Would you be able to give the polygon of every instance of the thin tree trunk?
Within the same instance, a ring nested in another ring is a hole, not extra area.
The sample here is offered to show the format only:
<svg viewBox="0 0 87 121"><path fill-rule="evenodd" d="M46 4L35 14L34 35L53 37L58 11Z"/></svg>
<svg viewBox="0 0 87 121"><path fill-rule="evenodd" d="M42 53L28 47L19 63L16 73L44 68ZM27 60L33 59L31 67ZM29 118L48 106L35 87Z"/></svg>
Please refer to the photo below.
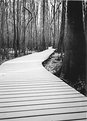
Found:
<svg viewBox="0 0 87 121"><path fill-rule="evenodd" d="M37 51L38 49L38 31L37 30L38 26L37 28L38 20L38 15L39 5L37 3L36 7L35 18L35 30L36 36L35 47Z"/></svg>
<svg viewBox="0 0 87 121"><path fill-rule="evenodd" d="M1 55L2 60L3 60L5 56L4 55L4 51L5 47L3 46L5 46L4 39L4 25L5 19L4 21L5 17L5 10L4 6L5 8L4 4L4 0L2 0L1 5L1 39L0 43Z"/></svg>
<svg viewBox="0 0 87 121"><path fill-rule="evenodd" d="M17 48L16 35L16 28L15 15L15 0L13 2L13 15L14 27L14 36L13 47L15 52L14 56L17 57Z"/></svg>
<svg viewBox="0 0 87 121"><path fill-rule="evenodd" d="M20 50L19 43L19 0L17 0L17 50L21 51Z"/></svg>
<svg viewBox="0 0 87 121"><path fill-rule="evenodd" d="M60 32L59 28L60 24L59 26L59 12L60 10L58 8L58 43L59 41L59 30Z"/></svg>
<svg viewBox="0 0 87 121"><path fill-rule="evenodd" d="M53 46L55 49L55 42L56 30L56 25L55 21L56 23L55 18L55 10L56 4L56 0L54 0L53 10L54 20L54 35Z"/></svg>
<svg viewBox="0 0 87 121"><path fill-rule="evenodd" d="M42 35L43 33L42 38L42 48L43 50L46 49L45 40L45 0L43 0L43 31Z"/></svg>
<svg viewBox="0 0 87 121"><path fill-rule="evenodd" d="M7 31L7 47L9 50L9 28L8 25L9 27L8 22L8 8L6 8L6 19ZM7 2L6 0L6 4L9 4Z"/></svg>
<svg viewBox="0 0 87 121"><path fill-rule="evenodd" d="M4 0L2 0L1 5L1 38L0 47L4 49L4 16L5 12L4 7Z"/></svg>
<svg viewBox="0 0 87 121"><path fill-rule="evenodd" d="M26 7L26 0L23 0L23 50L24 56L25 54L25 8L24 7Z"/></svg>

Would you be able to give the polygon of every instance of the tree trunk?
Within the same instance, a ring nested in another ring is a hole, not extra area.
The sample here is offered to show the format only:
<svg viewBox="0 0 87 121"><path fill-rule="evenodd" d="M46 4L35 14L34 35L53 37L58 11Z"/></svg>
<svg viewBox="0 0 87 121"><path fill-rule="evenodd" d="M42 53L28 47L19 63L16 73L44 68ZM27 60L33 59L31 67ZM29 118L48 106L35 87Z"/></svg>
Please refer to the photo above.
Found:
<svg viewBox="0 0 87 121"><path fill-rule="evenodd" d="M86 65L86 61L85 63L86 57L85 59L86 53L86 46L85 46L86 44L84 32L83 22L82 1L68 1L67 6L67 30L65 42L65 54L63 62L62 71L61 76L65 79L74 84L79 82L77 81L80 80L86 82L86 67L85 69Z"/></svg>
<svg viewBox="0 0 87 121"><path fill-rule="evenodd" d="M26 7L26 0L23 0L23 50L24 56L25 54L25 8L24 7Z"/></svg>
<svg viewBox="0 0 87 121"><path fill-rule="evenodd" d="M56 25L55 14L55 10L56 4L56 0L54 0L53 10L54 20L54 34L53 45L54 49L55 47L55 42L56 30Z"/></svg>
<svg viewBox="0 0 87 121"><path fill-rule="evenodd" d="M66 6L66 0L63 0L62 3L62 15L61 26L59 39L58 46L58 52L61 52L62 55L63 48L63 44L65 31L65 20Z"/></svg>
<svg viewBox="0 0 87 121"><path fill-rule="evenodd" d="M20 50L19 43L19 0L17 0L17 50L21 51Z"/></svg>
<svg viewBox="0 0 87 121"><path fill-rule="evenodd" d="M16 35L16 28L15 15L15 0L13 2L13 15L14 27L14 36L13 47L15 52L14 56L17 57L17 48Z"/></svg>
<svg viewBox="0 0 87 121"><path fill-rule="evenodd" d="M6 20L7 32L7 47L9 50L9 31L8 18L8 7L6 7ZM7 1L5 1L5 5L6 3L8 5Z"/></svg>
<svg viewBox="0 0 87 121"><path fill-rule="evenodd" d="M58 43L59 41L59 34L60 36L59 32L60 33L59 25L60 27L59 15L60 9L58 9Z"/></svg>
<svg viewBox="0 0 87 121"><path fill-rule="evenodd" d="M46 49L45 40L45 0L43 0L43 31L42 35L43 33L42 38L42 49L45 50Z"/></svg>
<svg viewBox="0 0 87 121"><path fill-rule="evenodd" d="M1 3L1 31L0 29L1 33L0 31L1 35L1 39L0 44L1 54L0 52L2 60L5 58L5 48L4 35L4 30L5 16L5 5L4 0L2 0Z"/></svg>
<svg viewBox="0 0 87 121"><path fill-rule="evenodd" d="M87 51L87 2L86 0L85 9L85 21L84 19L85 25L84 23L85 27L85 31L86 43L86 53ZM87 80L86 82L86 92L87 90ZM87 52L86 54L86 63L87 61ZM87 79L87 73L86 75L86 81ZM86 64L86 69L87 67L87 62ZM87 94L86 95L87 97Z"/></svg>
<svg viewBox="0 0 87 121"><path fill-rule="evenodd" d="M37 16L35 14L35 27L36 39L35 46L36 50L38 50L38 46L37 37Z"/></svg>
<svg viewBox="0 0 87 121"><path fill-rule="evenodd" d="M4 4L4 0L2 0L1 5L1 38L0 47L4 49L4 25L5 19L4 21L5 17L5 11Z"/></svg>

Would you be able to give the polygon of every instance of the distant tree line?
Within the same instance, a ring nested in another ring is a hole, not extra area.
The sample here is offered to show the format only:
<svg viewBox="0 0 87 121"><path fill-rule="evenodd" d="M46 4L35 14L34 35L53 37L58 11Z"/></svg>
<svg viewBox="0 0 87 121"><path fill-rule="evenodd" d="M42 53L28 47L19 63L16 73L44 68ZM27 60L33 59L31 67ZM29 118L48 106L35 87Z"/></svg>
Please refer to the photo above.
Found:
<svg viewBox="0 0 87 121"><path fill-rule="evenodd" d="M15 57L26 54L29 51L40 51L45 49L49 46L52 46L57 47L58 44L59 32L61 21L60 23L61 17L61 8L62 4L60 0L39 0L0 0L0 40L0 59L3 60L4 58L8 59L9 57L9 51L11 54L11 50L13 52L13 56Z"/></svg>

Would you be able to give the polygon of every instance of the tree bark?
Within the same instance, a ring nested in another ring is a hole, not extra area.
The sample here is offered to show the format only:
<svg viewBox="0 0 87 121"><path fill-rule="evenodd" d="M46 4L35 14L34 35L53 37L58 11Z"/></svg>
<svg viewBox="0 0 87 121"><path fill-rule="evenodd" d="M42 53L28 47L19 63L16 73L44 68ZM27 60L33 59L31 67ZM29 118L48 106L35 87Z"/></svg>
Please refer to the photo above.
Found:
<svg viewBox="0 0 87 121"><path fill-rule="evenodd" d="M86 43L86 53L87 51L87 2L86 0L85 7L85 16L84 20L85 24L84 22L85 27L85 31ZM86 93L87 91L87 80L86 82ZM87 61L87 52L86 54L86 63ZM86 64L86 70L87 68L87 62ZM87 79L87 73L86 75L86 81ZM87 94L86 95L87 97Z"/></svg>
<svg viewBox="0 0 87 121"><path fill-rule="evenodd" d="M63 45L65 32L65 21L66 7L66 0L63 0L62 3L62 15L61 20L62 18L61 23L60 34L59 38L58 47L58 52L61 52L62 54L63 49Z"/></svg>
<svg viewBox="0 0 87 121"><path fill-rule="evenodd" d="M85 62L86 58L86 44L84 32L83 21L82 3L82 2L83 1L68 1L67 6L67 31L65 41L65 54L63 62L62 71L61 76L65 79L74 84L79 82L77 81L80 80L86 82L86 60Z"/></svg>

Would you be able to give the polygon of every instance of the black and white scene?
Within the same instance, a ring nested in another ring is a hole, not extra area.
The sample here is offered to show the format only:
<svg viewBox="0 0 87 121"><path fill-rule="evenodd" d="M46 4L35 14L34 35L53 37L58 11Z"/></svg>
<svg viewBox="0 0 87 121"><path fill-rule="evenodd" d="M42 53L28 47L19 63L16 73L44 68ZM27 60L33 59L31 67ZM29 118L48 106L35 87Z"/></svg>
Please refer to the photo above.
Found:
<svg viewBox="0 0 87 121"><path fill-rule="evenodd" d="M86 71L87 65L87 55L86 51L87 43L87 0L0 0L0 121L87 121L87 69Z"/></svg>

